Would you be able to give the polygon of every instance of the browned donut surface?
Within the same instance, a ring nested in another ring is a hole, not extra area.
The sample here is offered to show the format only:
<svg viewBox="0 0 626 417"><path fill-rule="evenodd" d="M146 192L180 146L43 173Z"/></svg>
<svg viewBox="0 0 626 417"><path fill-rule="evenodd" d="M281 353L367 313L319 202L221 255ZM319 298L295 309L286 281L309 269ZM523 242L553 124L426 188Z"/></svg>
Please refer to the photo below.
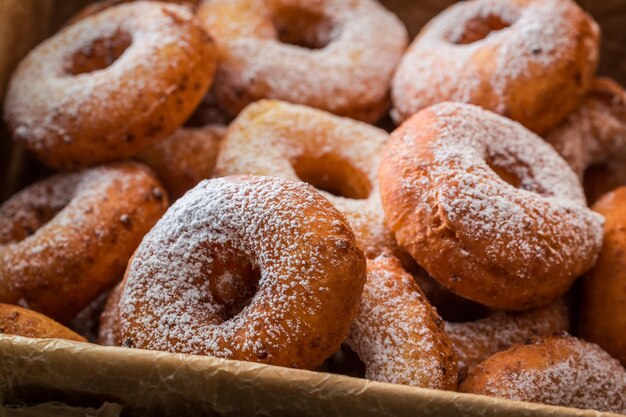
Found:
<svg viewBox="0 0 626 417"><path fill-rule="evenodd" d="M0 301L24 306L66 323L102 292L116 282L125 270L128 260L146 232L151 228L167 207L167 196L160 184L148 169L136 163L118 163L69 174L60 174L34 184L12 197L0 207Z"/></svg>
<svg viewBox="0 0 626 417"><path fill-rule="evenodd" d="M617 361L596 345L570 336L554 336L538 342L524 345L518 345L508 350L494 355L471 371L468 377L460 386L460 391L516 400L619 413L626 413L626 371Z"/></svg>
<svg viewBox="0 0 626 417"><path fill-rule="evenodd" d="M39 313L13 305L4 304L0 304L0 333L35 338L56 338L84 342L88 340L53 320Z"/></svg>

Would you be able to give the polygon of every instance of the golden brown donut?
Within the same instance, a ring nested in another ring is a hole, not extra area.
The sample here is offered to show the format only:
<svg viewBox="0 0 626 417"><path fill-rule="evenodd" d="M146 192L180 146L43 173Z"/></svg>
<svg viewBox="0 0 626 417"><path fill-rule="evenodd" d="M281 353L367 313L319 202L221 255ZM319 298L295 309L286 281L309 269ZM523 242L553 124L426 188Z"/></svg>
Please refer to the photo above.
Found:
<svg viewBox="0 0 626 417"><path fill-rule="evenodd" d="M365 365L366 370L365 377L372 380L437 389L457 390L457 366L456 359L451 343L443 329L443 321L428 301L419 287L396 258L388 255L382 255L372 260L368 260L366 281L358 314L353 323L345 344L358 355Z"/></svg>
<svg viewBox="0 0 626 417"><path fill-rule="evenodd" d="M70 169L129 157L169 135L188 118L212 82L216 63L216 50L210 39L196 23L190 10L183 6L154 2L134 2L113 7L87 17L64 29L31 51L14 72L8 88L4 108L4 117L15 140L23 144L45 163L55 168Z"/></svg>
<svg viewBox="0 0 626 417"><path fill-rule="evenodd" d="M602 217L586 207L583 190L575 174L550 145L517 123L475 106L458 103L442 103L421 111L393 132L383 155L379 175L382 201L389 227L394 231L398 243L432 276L452 292L497 309L506 310L520 310L549 304L565 293L575 279L592 267L600 249L602 238Z"/></svg>
<svg viewBox="0 0 626 417"><path fill-rule="evenodd" d="M13 305L5 304L0 304L0 333L35 338L53 338L64 339L82 342L88 341L83 337L57 322L37 312Z"/></svg>
<svg viewBox="0 0 626 417"><path fill-rule="evenodd" d="M202 3L198 10L198 16L205 28L215 39L219 50L220 62L216 75L215 92L219 105L234 116L250 103L264 98L277 99L318 108L340 115L374 123L385 114L389 107L389 85L394 70L407 44L406 30L397 17L372 0L209 0Z"/></svg>
<svg viewBox="0 0 626 417"><path fill-rule="evenodd" d="M309 185L273 177L233 176L203 181L177 201L146 236L129 263L119 304L121 337L124 346L181 353L198 354L312 370L339 349L357 312L366 274L366 262L347 221L330 203Z"/></svg>
<svg viewBox="0 0 626 417"><path fill-rule="evenodd" d="M626 187L621 187L604 196L593 206L594 210L605 216L604 235L604 243L597 262L594 268L584 280L582 302L580 313L580 336L597 344L619 360L622 364L626 364Z"/></svg>
<svg viewBox="0 0 626 417"><path fill-rule="evenodd" d="M247 107L230 126L221 146L221 151L216 168L216 175L246 174L276 176L296 181L304 181L313 185L340 211L345 215L357 237L360 247L368 257L375 257L387 248L397 248L392 233L385 224L376 175L382 151L389 136L386 132L364 123L336 116L316 109L274 100L262 100Z"/></svg>
<svg viewBox="0 0 626 417"><path fill-rule="evenodd" d="M617 361L596 345L570 336L555 336L533 343L515 346L503 352L497 353L472 370L460 387L460 391L514 400L619 413L626 413L626 371Z"/></svg>
<svg viewBox="0 0 626 417"><path fill-rule="evenodd" d="M67 322L102 292L113 285L123 273L130 257L142 238L167 208L167 196L160 184L148 169L136 163L116 163L74 173L57 175L34 184L14 196L0 206L0 302L16 304L35 310L62 322Z"/></svg>
<svg viewBox="0 0 626 417"><path fill-rule="evenodd" d="M592 84L598 61L600 32L598 25L572 0L470 0L454 4L430 21L412 43L397 69L392 83L393 117L399 124L418 111L434 104L447 101L461 102L478 105L517 121L536 133L544 133L564 119L575 107Z"/></svg>
<svg viewBox="0 0 626 417"><path fill-rule="evenodd" d="M513 312L495 311L484 318L467 322L446 322L445 330L451 340L458 359L459 378L462 381L471 369L491 356L496 353L538 337L546 337L570 330L569 310L566 304L562 299L550 305L522 312Z"/></svg>
<svg viewBox="0 0 626 417"><path fill-rule="evenodd" d="M134 158L144 163L153 169L165 187L172 201L176 200L202 180L212 177L218 155L220 142L225 133L225 127L216 125L197 128L181 128L161 142L143 151Z"/></svg>
<svg viewBox="0 0 626 417"><path fill-rule="evenodd" d="M109 346L121 346L122 342L120 333L119 310L119 304L123 283L121 282L113 288L108 297L104 308L100 316L97 340L98 344Z"/></svg>
<svg viewBox="0 0 626 417"><path fill-rule="evenodd" d="M626 185L626 90L609 78L597 78L594 82L592 89L588 92L575 111L571 113L563 123L549 132L546 138L570 165L583 183L588 200L593 203L601 196L619 186Z"/></svg>

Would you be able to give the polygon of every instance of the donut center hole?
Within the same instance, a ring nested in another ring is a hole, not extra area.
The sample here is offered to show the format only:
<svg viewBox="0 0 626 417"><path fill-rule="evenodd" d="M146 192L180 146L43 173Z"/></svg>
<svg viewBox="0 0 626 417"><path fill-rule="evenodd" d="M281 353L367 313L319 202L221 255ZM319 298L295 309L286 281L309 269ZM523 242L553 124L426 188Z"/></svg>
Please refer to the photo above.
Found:
<svg viewBox="0 0 626 417"><path fill-rule="evenodd" d="M488 161L489 168L500 178L507 183L516 188L520 188L522 182L520 178L514 173L510 170L504 167L495 164Z"/></svg>
<svg viewBox="0 0 626 417"><path fill-rule="evenodd" d="M585 171L583 177L583 185L588 203L591 204L593 203L604 194L621 185L623 185L619 181L615 181L613 174L609 166L601 163L602 164L594 164L589 166Z"/></svg>
<svg viewBox="0 0 626 417"><path fill-rule="evenodd" d="M348 163L340 157L331 154L327 154L320 157L302 156L297 159L293 165L295 171L300 180L308 183L319 190L327 192L336 196L354 199L364 199L368 198L371 191L371 183L365 174Z"/></svg>
<svg viewBox="0 0 626 417"><path fill-rule="evenodd" d="M460 45L470 44L486 38L490 33L502 30L512 25L511 23L504 21L500 16L494 15L488 15L486 16L481 16L475 17L467 21L466 22L462 32L458 38L453 40L455 44Z"/></svg>
<svg viewBox="0 0 626 417"><path fill-rule="evenodd" d="M222 314L222 320L226 321L238 315L245 307L249 305L252 299L257 293L261 275L260 270L243 256L236 256L226 262L214 261L212 277L209 283L209 287L212 294L216 301L223 307Z"/></svg>
<svg viewBox="0 0 626 417"><path fill-rule="evenodd" d="M302 8L293 6L283 6L276 9L273 17L272 22L276 31L278 40L282 43L309 49L322 49L330 43L332 25L328 19L324 16Z"/></svg>
<svg viewBox="0 0 626 417"><path fill-rule="evenodd" d="M112 36L97 39L90 44L85 46L73 54L70 60L69 67L65 70L72 75L76 75L93 72L107 68L117 60L132 43L132 39L131 35L125 32L118 32Z"/></svg>
<svg viewBox="0 0 626 417"><path fill-rule="evenodd" d="M3 221L0 221L0 244L15 243L23 240L36 233L42 227L52 220L68 204L64 200L63 203L58 205L35 206L30 207L21 214L19 221L10 221L5 225Z"/></svg>
<svg viewBox="0 0 626 417"><path fill-rule="evenodd" d="M366 369L365 365L356 353L346 345L342 345L340 349L324 363L322 371L354 377L361 378L365 378Z"/></svg>

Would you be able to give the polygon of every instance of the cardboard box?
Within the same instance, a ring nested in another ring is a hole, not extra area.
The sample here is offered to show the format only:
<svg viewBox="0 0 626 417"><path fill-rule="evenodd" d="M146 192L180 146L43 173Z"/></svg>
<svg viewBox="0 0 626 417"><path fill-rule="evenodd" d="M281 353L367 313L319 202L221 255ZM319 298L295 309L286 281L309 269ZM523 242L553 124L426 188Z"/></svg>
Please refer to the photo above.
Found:
<svg viewBox="0 0 626 417"><path fill-rule="evenodd" d="M213 358L101 346L58 340L39 340L0 334L0 416L97 416L101 417L132 416L354 416L545 416L608 416L612 414L504 400L473 395L374 382L350 377ZM0 0L0 98L10 72L24 54L85 1L65 2L50 0ZM582 4L599 20L604 30L603 57L600 73L610 75L626 84L626 0L583 0ZM11 142L3 129L0 139L0 200L5 198L32 180L49 172ZM449 0L381 0L404 19L413 35L429 19L453 1Z"/></svg>

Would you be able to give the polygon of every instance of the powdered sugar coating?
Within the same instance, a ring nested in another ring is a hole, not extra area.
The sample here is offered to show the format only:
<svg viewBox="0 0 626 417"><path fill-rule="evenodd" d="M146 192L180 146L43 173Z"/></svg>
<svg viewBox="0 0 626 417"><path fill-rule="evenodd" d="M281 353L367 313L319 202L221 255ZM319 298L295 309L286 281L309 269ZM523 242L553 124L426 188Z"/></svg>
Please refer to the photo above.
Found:
<svg viewBox="0 0 626 417"><path fill-rule="evenodd" d="M524 309L549 303L565 292L573 280L593 265L602 241L602 217L588 209L578 180L569 167L549 145L516 123L475 106L453 103L443 103L420 112L393 133L382 162L380 175L383 203L389 226L395 231L397 240L431 276L453 291L463 296L500 309ZM494 166L520 183L512 186L495 173Z"/></svg>
<svg viewBox="0 0 626 417"><path fill-rule="evenodd" d="M382 151L388 138L388 133L372 126L346 118L341 118L313 108L272 100L262 100L247 107L230 126L223 142L216 170L217 175L245 174L277 176L301 182L295 168L301 158L317 161L332 159L332 167L318 162L320 176L337 167L344 172L343 177L335 180L354 183L361 187L361 182L367 182L368 195L361 199L343 197L319 190L349 221L361 248L368 257L375 257L385 249L396 247L392 234L385 224L376 175Z"/></svg>
<svg viewBox="0 0 626 417"><path fill-rule="evenodd" d="M295 367L314 368L339 347L356 312L365 277L365 260L344 217L309 186L276 178L237 176L204 181L177 201L144 239L129 266L120 303L122 342L128 346L182 353L202 354ZM248 305L232 317L229 309L251 295L250 288L257 288Z"/></svg>
<svg viewBox="0 0 626 417"><path fill-rule="evenodd" d="M495 355L473 370L460 388L461 391L517 400L619 413L626 413L626 371L617 361L596 345L571 337L552 337L542 341L528 345L520 345Z"/></svg>
<svg viewBox="0 0 626 417"><path fill-rule="evenodd" d="M414 41L400 63L392 84L393 116L399 123L417 111L442 101L452 101L476 104L521 122L532 130L543 131L549 128L545 113L556 112L552 125L564 118L589 86L598 60L598 26L571 0L473 0L458 3L450 7L432 20ZM465 34L472 31L472 22L481 22L488 27L490 19L498 19L498 24L484 38L468 43L462 40ZM572 77L570 68L577 68L579 78L573 87L561 79ZM545 80L552 80L552 85L546 86Z"/></svg>
<svg viewBox="0 0 626 417"><path fill-rule="evenodd" d="M359 312L351 327L350 333L345 343L356 353L366 366L366 378L377 381L441 389L456 390L456 361L451 344L442 328L443 321L437 314L411 276L403 270L399 261L392 257L384 255L368 261L368 272Z"/></svg>
<svg viewBox="0 0 626 417"><path fill-rule="evenodd" d="M378 120L388 108L388 96L390 80L407 44L407 32L399 19L373 0L310 0L304 1L282 0L270 2L262 0L213 0L204 2L198 13L209 33L215 37L223 58L216 76L216 94L222 106L235 115L250 102L265 98L278 99L319 108L341 115L372 122ZM279 42L274 20L290 13L296 16L313 15L321 17L321 22L317 24L315 38L323 39L326 46L315 50Z"/></svg>

